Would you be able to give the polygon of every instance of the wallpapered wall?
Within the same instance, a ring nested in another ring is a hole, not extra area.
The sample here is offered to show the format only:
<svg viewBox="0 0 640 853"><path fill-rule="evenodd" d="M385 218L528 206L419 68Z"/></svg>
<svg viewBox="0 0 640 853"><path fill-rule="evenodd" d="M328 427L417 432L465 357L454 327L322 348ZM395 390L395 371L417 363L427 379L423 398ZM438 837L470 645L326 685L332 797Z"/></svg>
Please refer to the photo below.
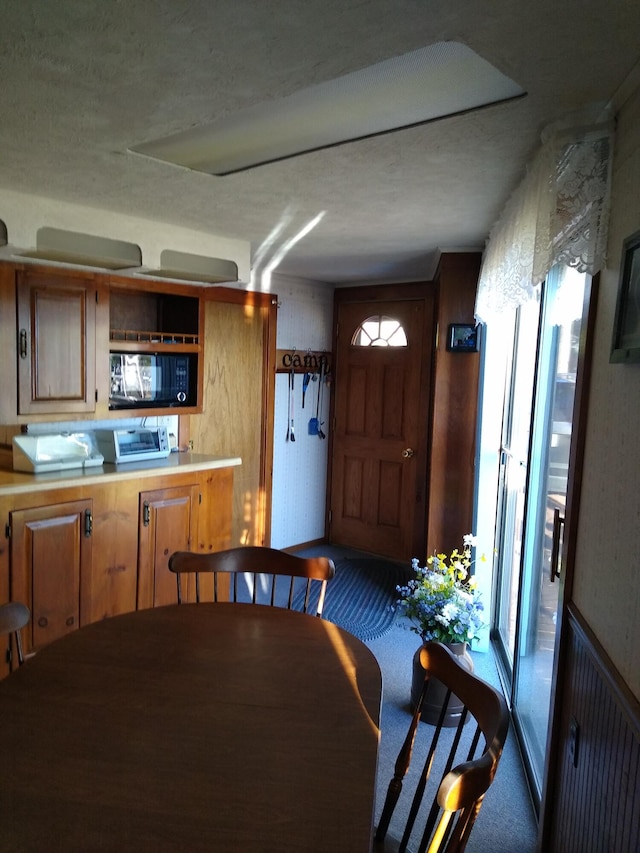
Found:
<svg viewBox="0 0 640 853"><path fill-rule="evenodd" d="M287 373L276 374L276 399L275 403L271 546L277 548L286 548L324 538L325 503L327 476L327 441L308 433L308 422L316 413L318 383L310 383L307 391L304 410L302 406L302 375L295 375L294 400L294 418L295 442L286 441L289 397ZM330 352L332 343L333 287L327 284L313 284L275 275L272 282L272 289L279 301L276 345L278 349L295 349L302 354L308 350ZM325 386L320 417L324 422L323 431L329 436L329 392Z"/></svg>
<svg viewBox="0 0 640 853"><path fill-rule="evenodd" d="M640 229L640 88L636 91L620 109L615 141L612 208L606 269L602 273L598 306L581 499L573 599L636 697L640 700L640 669L637 664L637 652L640 642L640 364L610 364L609 360L623 240Z"/></svg>

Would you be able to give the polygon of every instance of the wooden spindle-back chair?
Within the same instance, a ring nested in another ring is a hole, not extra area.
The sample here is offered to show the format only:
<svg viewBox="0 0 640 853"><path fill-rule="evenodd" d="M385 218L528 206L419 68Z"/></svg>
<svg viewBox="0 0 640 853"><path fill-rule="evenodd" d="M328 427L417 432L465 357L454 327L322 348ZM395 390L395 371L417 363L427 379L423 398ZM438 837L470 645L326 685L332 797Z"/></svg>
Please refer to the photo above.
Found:
<svg viewBox="0 0 640 853"><path fill-rule="evenodd" d="M376 833L374 850L380 853L412 851L416 853L457 853L464 850L484 797L494 778L509 726L509 713L503 696L490 685L462 667L451 652L442 643L430 642L421 649L420 662L426 672L424 684L406 737L397 759ZM418 778L400 841L392 839L388 831L412 758L422 740L427 741L423 768ZM419 720L432 678L438 679L447 689L439 721L435 727ZM465 706L458 726L454 729L443 727L446 709L452 692ZM429 812L423 828L418 817L426 814L426 808Z"/></svg>
<svg viewBox="0 0 640 853"><path fill-rule="evenodd" d="M295 601L300 601L300 609L307 614L312 606L316 616L322 616L327 583L335 574L335 564L327 557L303 557L268 547L246 546L210 553L176 552L169 558L169 569L176 574L179 604L184 600L180 576L187 573L195 575L195 597L197 602L201 601L200 582L200 573L213 574L213 601L227 600L227 593L220 590L219 575L231 575L228 599L235 602L239 600L238 576L245 575L249 582L251 603L261 603L258 593L261 578L268 589L263 601L273 606L284 606L291 609ZM289 579L286 598L282 597L282 585L277 585L276 579L283 576ZM317 599L312 593L312 583L319 583ZM296 583L296 579L304 579L306 583Z"/></svg>
<svg viewBox="0 0 640 853"><path fill-rule="evenodd" d="M24 664L24 659L21 632L22 628L28 624L30 619L30 612L28 607L20 602L9 602L0 605L0 635L8 634L13 636L18 663L20 665Z"/></svg>

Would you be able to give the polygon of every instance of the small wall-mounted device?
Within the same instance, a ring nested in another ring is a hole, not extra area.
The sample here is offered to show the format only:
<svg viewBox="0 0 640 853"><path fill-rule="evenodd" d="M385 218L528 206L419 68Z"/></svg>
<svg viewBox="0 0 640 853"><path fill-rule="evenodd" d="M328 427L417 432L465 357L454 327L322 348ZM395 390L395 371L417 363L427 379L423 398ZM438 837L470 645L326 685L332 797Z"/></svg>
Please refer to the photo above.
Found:
<svg viewBox="0 0 640 853"><path fill-rule="evenodd" d="M460 323L455 323L448 325L447 350L451 352L476 352L479 348L479 341L480 327L472 324Z"/></svg>

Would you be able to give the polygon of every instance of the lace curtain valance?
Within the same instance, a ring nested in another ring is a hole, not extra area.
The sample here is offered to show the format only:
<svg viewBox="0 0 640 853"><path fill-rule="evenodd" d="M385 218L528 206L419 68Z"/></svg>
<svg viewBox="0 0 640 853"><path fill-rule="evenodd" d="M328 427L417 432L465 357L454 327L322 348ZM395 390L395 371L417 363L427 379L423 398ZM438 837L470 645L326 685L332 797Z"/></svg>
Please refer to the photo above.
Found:
<svg viewBox="0 0 640 853"><path fill-rule="evenodd" d="M612 123L584 129L556 132L544 143L531 163L522 182L509 200L500 218L492 229L485 250L476 299L476 320L487 323L490 317L516 307L533 297L536 288L555 264L561 262L589 274L597 272L603 263L606 247L613 137Z"/></svg>

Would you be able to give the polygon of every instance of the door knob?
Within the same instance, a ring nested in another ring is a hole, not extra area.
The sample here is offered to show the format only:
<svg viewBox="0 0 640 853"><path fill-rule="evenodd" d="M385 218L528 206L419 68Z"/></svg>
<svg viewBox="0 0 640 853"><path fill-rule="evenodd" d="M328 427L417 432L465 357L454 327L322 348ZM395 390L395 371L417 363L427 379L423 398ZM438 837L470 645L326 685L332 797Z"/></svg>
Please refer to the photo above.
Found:
<svg viewBox="0 0 640 853"><path fill-rule="evenodd" d="M406 448L406 449L402 451L402 454L403 458L410 458L414 456L414 450L411 448Z"/></svg>

